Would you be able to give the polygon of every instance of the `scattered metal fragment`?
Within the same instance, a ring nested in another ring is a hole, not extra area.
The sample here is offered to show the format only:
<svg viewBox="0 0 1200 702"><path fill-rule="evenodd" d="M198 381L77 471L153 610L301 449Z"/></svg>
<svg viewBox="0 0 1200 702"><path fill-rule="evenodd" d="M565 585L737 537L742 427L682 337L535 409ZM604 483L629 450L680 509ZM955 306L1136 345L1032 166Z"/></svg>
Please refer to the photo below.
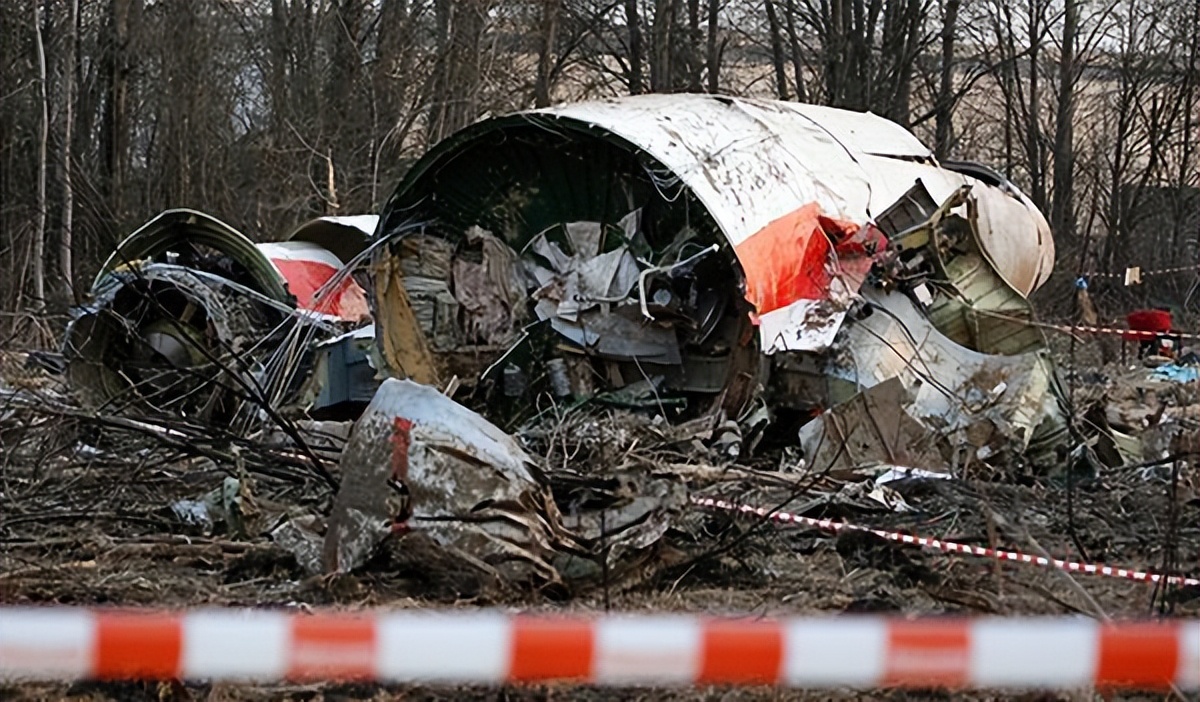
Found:
<svg viewBox="0 0 1200 702"><path fill-rule="evenodd" d="M801 428L799 436L801 449L810 470L818 472L837 470L850 470L878 465L899 465L946 471L948 467L938 449L935 433L909 414L906 409L911 402L905 387L898 377L892 377L864 391L823 413Z"/></svg>
<svg viewBox="0 0 1200 702"><path fill-rule="evenodd" d="M556 512L532 460L514 440L478 415L434 389L408 380L385 380L357 424L342 459L343 482L335 502L324 546L323 562L326 572L347 572L362 565L389 534L416 527L442 545L509 579L522 579L533 574L550 583L560 578L545 558L555 537Z"/></svg>

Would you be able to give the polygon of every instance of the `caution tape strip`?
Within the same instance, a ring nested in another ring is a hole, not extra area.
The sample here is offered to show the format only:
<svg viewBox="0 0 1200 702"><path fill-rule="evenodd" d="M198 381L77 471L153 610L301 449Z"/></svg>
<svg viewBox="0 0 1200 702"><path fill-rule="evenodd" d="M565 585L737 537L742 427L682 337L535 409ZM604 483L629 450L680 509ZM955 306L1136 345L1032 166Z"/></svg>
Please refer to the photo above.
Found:
<svg viewBox="0 0 1200 702"><path fill-rule="evenodd" d="M1041 323L1043 327L1070 333L1104 334L1113 335L1118 335L1128 339L1135 340L1140 339L1151 340L1161 337L1165 337L1193 341L1200 340L1200 335L1177 332L1155 332L1105 327L1058 325Z"/></svg>
<svg viewBox="0 0 1200 702"><path fill-rule="evenodd" d="M452 613L402 611L311 615L252 609L193 610L180 613L101 611L67 608L0 608L0 679L171 679L254 682L330 680L370 680L395 683L499 684L562 681L607 685L775 684L800 688L947 687L1064 689L1085 686L1200 689L1200 619L1106 624L1083 618L912 619L852 616L766 620L669 615L606 615L598 618L515 615L486 610Z"/></svg>
<svg viewBox="0 0 1200 702"><path fill-rule="evenodd" d="M1160 332L1137 330L1121 328L1073 325L1063 325L1031 320L980 309L979 314L993 318L1044 329L1070 333L1118 335L1130 340L1152 340L1162 337L1193 341L1200 340L1200 335L1172 331Z"/></svg>
<svg viewBox="0 0 1200 702"><path fill-rule="evenodd" d="M1148 277L1195 272L1200 271L1200 264L1192 264L1190 265L1157 269L1144 269L1139 266L1127 266L1125 270L1113 272L1094 272L1081 274L1068 269L1060 269L1053 272L1053 274L1061 277L1070 276L1087 280L1100 279L1125 279L1130 271L1136 270L1139 277Z"/></svg>
<svg viewBox="0 0 1200 702"><path fill-rule="evenodd" d="M1200 265L1196 264L1191 265L1150 270L1143 269L1138 271L1139 277L1146 277L1173 274L1192 272L1200 270ZM1085 274L1082 276L1087 279L1124 279L1127 275L1127 271L1122 271L1118 272L1100 272ZM1141 268L1136 266L1129 266L1127 270L1133 270ZM1065 274L1076 275L1069 271L1063 271Z"/></svg>
<svg viewBox="0 0 1200 702"><path fill-rule="evenodd" d="M843 522L805 517L782 511L773 511L763 508L707 498L693 498L692 502L698 506L728 512L751 515L781 523L804 525L833 533L852 531L869 533L891 541L952 553L958 553L1054 568L1072 572L1106 576L1131 580L1191 587L1200 585L1200 579L1180 576L1169 576L1123 568L1053 559L1011 551L974 546L948 541L874 529Z"/></svg>

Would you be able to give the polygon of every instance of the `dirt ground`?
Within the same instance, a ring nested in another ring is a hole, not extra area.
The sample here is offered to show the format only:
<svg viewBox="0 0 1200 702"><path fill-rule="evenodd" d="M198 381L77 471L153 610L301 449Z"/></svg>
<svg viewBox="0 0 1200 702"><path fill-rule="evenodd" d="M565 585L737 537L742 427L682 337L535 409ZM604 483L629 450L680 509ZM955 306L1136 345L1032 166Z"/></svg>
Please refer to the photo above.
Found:
<svg viewBox="0 0 1200 702"><path fill-rule="evenodd" d="M473 607L490 606L589 613L616 610L754 614L765 616L870 612L922 615L1082 615L1096 617L1200 616L1200 588L1182 589L927 551L856 533L830 534L694 509L683 512L662 540L617 574L552 593L530 587L504 587L458 571L405 538L390 543L359 573L338 577L306 576L292 555L265 535L288 512L328 509L332 488L295 456L177 427L195 446L148 436L142 429L87 416L56 400L40 407L0 406L0 604L310 607L360 608ZM843 499L846 478L794 475L778 480L778 454L766 448L741 472L715 470L683 476L692 492L946 540L1200 577L1200 478L1185 442L1195 443L1200 407L1192 409L1188 389L1147 382L1147 370L1128 366L1083 370L1071 380L1079 414L1088 402L1103 402L1111 420L1140 430L1161 403L1185 439L1172 444L1181 459L1102 470L1095 478L1047 477L1000 470L972 470L954 480L907 480L890 484L913 509L898 513L870 500ZM813 693L767 689L618 690L568 686L431 688L360 685L245 686L194 684L0 684L0 700L465 700L601 700L1087 699L1087 692L1024 695L906 691ZM170 505L205 494L231 475L242 481L242 520L208 529L183 523ZM704 464L704 458L648 449L634 458L648 465ZM606 462L597 452L577 451L573 471L600 473ZM9 382L52 397L54 387L41 379L18 378ZM607 436L605 449L629 457L640 450ZM1117 695L1107 699L1164 699L1160 696Z"/></svg>

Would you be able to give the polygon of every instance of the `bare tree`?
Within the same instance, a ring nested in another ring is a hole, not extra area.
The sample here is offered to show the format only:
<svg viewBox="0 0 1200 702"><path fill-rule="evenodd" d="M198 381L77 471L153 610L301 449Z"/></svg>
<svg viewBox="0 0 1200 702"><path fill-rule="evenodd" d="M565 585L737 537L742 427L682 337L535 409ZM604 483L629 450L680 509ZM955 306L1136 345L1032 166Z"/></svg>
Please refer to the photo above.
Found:
<svg viewBox="0 0 1200 702"><path fill-rule="evenodd" d="M956 54L955 49L955 41L958 28L957 24L961 0L944 0L941 37L940 77L935 106L936 119L934 149L937 156L943 158L949 155L953 126L953 118L955 102L954 75Z"/></svg>
<svg viewBox="0 0 1200 702"><path fill-rule="evenodd" d="M141 16L143 0L110 0L105 35L108 39L103 60L107 91L101 136L104 150L104 179L108 191L110 211L120 217L125 213L126 165L129 153L129 136L130 132L129 101L130 82L137 49L133 42L136 32L136 25Z"/></svg>
<svg viewBox="0 0 1200 702"><path fill-rule="evenodd" d="M796 0L796 18L819 42L819 62L812 67L823 85L823 101L834 106L874 111L907 126L911 120L911 87L918 60L937 36L928 30L931 0L842 0L838 2L820 2L816 0Z"/></svg>
<svg viewBox="0 0 1200 702"><path fill-rule="evenodd" d="M654 11L652 23L652 40L650 70L650 91L655 92L672 92L677 86L678 66L676 62L675 44L677 43L680 0L654 0Z"/></svg>
<svg viewBox="0 0 1200 702"><path fill-rule="evenodd" d="M540 107L548 107L551 102L551 85L553 66L553 54L560 19L562 0L542 0L541 17L540 40L535 92L535 106Z"/></svg>
<svg viewBox="0 0 1200 702"><path fill-rule="evenodd" d="M628 32L628 90L631 95L636 95L645 91L643 68L642 22L637 0L624 0L625 20Z"/></svg>
<svg viewBox="0 0 1200 702"><path fill-rule="evenodd" d="M79 296L75 294L73 256L74 191L72 176L72 150L75 102L77 97L75 79L78 60L79 34L79 0L70 0L69 29L66 41L67 55L63 70L63 124L61 150L62 202L62 214L59 246L60 282L65 292L78 302Z"/></svg>
<svg viewBox="0 0 1200 702"><path fill-rule="evenodd" d="M799 34L797 30L795 0L786 0L784 16L789 43L790 55L793 71L794 84L798 102L804 102L808 101L808 92L806 88L806 73L803 60Z"/></svg>
<svg viewBox="0 0 1200 702"><path fill-rule="evenodd" d="M766 14L769 29L775 80L776 92L781 100L789 100L788 82L786 75L785 62L783 46L783 30L776 11L774 0L764 0Z"/></svg>
<svg viewBox="0 0 1200 702"><path fill-rule="evenodd" d="M46 254L45 250L47 223L47 185L49 125L50 120L49 97L45 45L40 8L40 0L31 0L33 15L33 25L38 66L38 80L41 109L40 127L38 136L36 221L33 248L34 306L39 310L44 309L46 302L45 267Z"/></svg>
<svg viewBox="0 0 1200 702"><path fill-rule="evenodd" d="M1064 0L1064 16L1061 43L1059 51L1059 77L1053 148L1053 196L1051 202L1050 222L1053 230L1070 240L1075 234L1074 175L1075 162L1074 147L1075 93L1077 74L1075 63L1079 16L1078 0Z"/></svg>

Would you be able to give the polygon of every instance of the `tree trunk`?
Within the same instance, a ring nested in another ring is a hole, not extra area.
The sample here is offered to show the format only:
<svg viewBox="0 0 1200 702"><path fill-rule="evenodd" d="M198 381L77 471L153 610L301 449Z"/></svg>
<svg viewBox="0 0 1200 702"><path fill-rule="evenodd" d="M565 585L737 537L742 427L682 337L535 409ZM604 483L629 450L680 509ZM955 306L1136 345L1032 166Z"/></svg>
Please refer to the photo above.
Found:
<svg viewBox="0 0 1200 702"><path fill-rule="evenodd" d="M102 134L109 206L113 215L120 219L125 216L126 163L128 156L128 121L129 81L131 70L131 57L134 49L131 45L133 20L139 13L141 0L111 0L109 21L111 28L105 68L108 92Z"/></svg>
<svg viewBox="0 0 1200 702"><path fill-rule="evenodd" d="M676 86L675 75L675 64L673 57L674 30L677 22L679 0L656 0L652 32L653 45L651 55L650 87L652 92L673 92Z"/></svg>
<svg viewBox="0 0 1200 702"><path fill-rule="evenodd" d="M777 94L782 101L790 99L788 88L783 50L783 44L782 29L776 12L774 0L765 0L765 7L770 35L773 63Z"/></svg>
<svg viewBox="0 0 1200 702"><path fill-rule="evenodd" d="M535 106L539 108L548 107L551 103L551 73L556 36L561 9L561 0L543 0L542 8L540 44L535 89Z"/></svg>
<svg viewBox="0 0 1200 702"><path fill-rule="evenodd" d="M689 92L698 93L702 91L702 68L703 64L701 44L703 37L700 27L700 0L687 0L688 20L688 36L687 48L688 88Z"/></svg>
<svg viewBox="0 0 1200 702"><path fill-rule="evenodd" d="M438 141L470 123L477 114L480 45L487 11L487 0L438 0L437 20L439 40L438 63L438 79L435 83L433 118L431 122L431 141Z"/></svg>
<svg viewBox="0 0 1200 702"><path fill-rule="evenodd" d="M631 95L637 95L645 92L643 61L643 52L640 14L638 7L638 0L625 0L625 12L629 36L628 40L629 48L629 91Z"/></svg>
<svg viewBox="0 0 1200 702"><path fill-rule="evenodd" d="M941 37L941 71L936 110L935 139L935 153L938 158L944 158L949 155L953 129L954 102L953 91L953 76L955 52L955 37L958 13L960 8L961 0L946 0Z"/></svg>
<svg viewBox="0 0 1200 702"><path fill-rule="evenodd" d="M1068 241L1073 240L1075 227L1074 188L1074 154L1073 125L1075 114L1075 55L1078 20L1077 0L1065 0L1062 45L1059 64L1059 88L1053 156L1053 191L1050 224L1056 235Z"/></svg>
<svg viewBox="0 0 1200 702"><path fill-rule="evenodd" d="M808 97L805 82L803 63L801 57L801 48L795 20L796 11L795 0L786 0L785 15L785 24L788 35L790 47L790 55L794 76L794 84L798 102L808 102Z"/></svg>
<svg viewBox="0 0 1200 702"><path fill-rule="evenodd" d="M715 94L719 92L720 87L719 78L721 53L718 39L720 0L709 0L708 6L707 29L707 89L709 93Z"/></svg>
<svg viewBox="0 0 1200 702"><path fill-rule="evenodd" d="M48 160L47 151L49 135L49 94L47 88L47 73L45 49L39 4L40 0L32 0L34 32L39 74L39 91L41 111L38 139L36 218L33 246L34 304L37 311L44 310L46 302L45 285L45 247L47 216L47 180Z"/></svg>
<svg viewBox="0 0 1200 702"><path fill-rule="evenodd" d="M1029 11L1030 35L1028 92L1028 110L1026 114L1026 148L1030 182L1030 197L1039 210L1044 212L1046 208L1046 191L1039 119L1042 112L1041 108L1039 70L1041 55L1040 23L1042 19L1039 5L1031 1Z"/></svg>
<svg viewBox="0 0 1200 702"><path fill-rule="evenodd" d="M79 29L79 0L71 0L69 24L70 28L67 40L68 52L63 73L65 82L64 91L64 121L61 151L61 164L63 184L61 231L59 245L59 258L61 282L65 291L77 304L81 297L75 292L73 262L73 225L74 202L72 150L74 119L74 110L76 98L75 72L78 61Z"/></svg>

